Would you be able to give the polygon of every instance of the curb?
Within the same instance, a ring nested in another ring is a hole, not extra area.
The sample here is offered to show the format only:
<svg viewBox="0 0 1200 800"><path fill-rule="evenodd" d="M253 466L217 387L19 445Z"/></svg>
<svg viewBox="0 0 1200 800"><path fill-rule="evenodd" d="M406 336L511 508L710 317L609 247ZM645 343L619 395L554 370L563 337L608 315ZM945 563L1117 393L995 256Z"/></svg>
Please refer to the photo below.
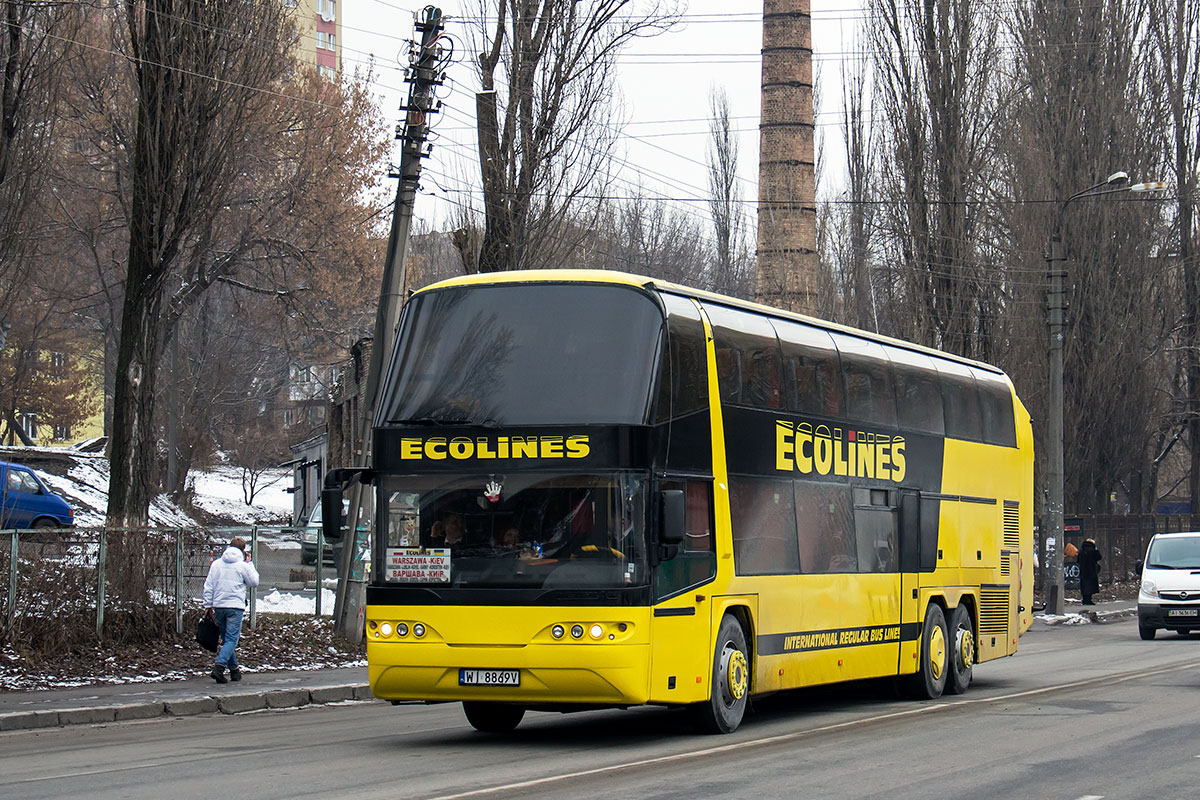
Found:
<svg viewBox="0 0 1200 800"><path fill-rule="evenodd" d="M195 697L138 703L0 713L0 732L41 729L81 724L102 724L129 720L187 716L218 713L233 714L270 709L297 708L310 705L320 705L349 701L374 701L367 684L345 684L308 689L277 689L193 696Z"/></svg>

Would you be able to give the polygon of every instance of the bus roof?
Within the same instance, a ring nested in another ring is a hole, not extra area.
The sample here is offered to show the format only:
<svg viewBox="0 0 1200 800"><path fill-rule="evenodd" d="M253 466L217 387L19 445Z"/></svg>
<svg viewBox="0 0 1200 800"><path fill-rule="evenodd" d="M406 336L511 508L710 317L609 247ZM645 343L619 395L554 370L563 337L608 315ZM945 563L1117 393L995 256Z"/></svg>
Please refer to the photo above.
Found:
<svg viewBox="0 0 1200 800"><path fill-rule="evenodd" d="M917 352L938 358L951 360L1002 375L1007 379L1007 375L996 366L925 346L809 316L733 297L649 277L613 270L581 269L536 269L473 274L439 281L414 291L414 295L438 289L466 286L514 283L603 283L624 285L682 295L785 319L795 320L830 331L834 331Z"/></svg>

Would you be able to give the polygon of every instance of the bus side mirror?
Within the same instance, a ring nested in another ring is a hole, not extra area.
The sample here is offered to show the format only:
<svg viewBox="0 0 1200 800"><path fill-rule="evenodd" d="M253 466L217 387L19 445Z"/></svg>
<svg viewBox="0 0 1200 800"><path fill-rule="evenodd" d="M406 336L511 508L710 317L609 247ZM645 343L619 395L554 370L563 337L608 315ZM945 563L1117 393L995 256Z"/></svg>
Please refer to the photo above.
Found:
<svg viewBox="0 0 1200 800"><path fill-rule="evenodd" d="M1139 579L1140 580L1144 570L1144 560L1138 560L1135 565Z"/></svg>
<svg viewBox="0 0 1200 800"><path fill-rule="evenodd" d="M342 539L344 522L343 515L343 492L342 488L323 488L321 492L322 520L322 527L324 539L330 542L337 542Z"/></svg>
<svg viewBox="0 0 1200 800"><path fill-rule="evenodd" d="M677 545L683 543L685 536L685 521L686 513L685 494L683 490L673 489L662 491L660 495L660 519L661 523L660 536L661 543L669 545Z"/></svg>

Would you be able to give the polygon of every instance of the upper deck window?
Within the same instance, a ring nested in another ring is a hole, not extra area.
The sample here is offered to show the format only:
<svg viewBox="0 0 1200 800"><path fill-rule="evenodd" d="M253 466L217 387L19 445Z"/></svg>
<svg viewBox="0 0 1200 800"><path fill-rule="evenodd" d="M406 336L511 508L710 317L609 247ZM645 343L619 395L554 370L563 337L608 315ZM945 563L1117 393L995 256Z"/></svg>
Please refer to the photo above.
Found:
<svg viewBox="0 0 1200 800"><path fill-rule="evenodd" d="M845 384L847 404L846 415L852 419L884 427L894 427L896 423L896 406L888 359L882 345L868 340L833 332L832 337L838 349Z"/></svg>
<svg viewBox="0 0 1200 800"><path fill-rule="evenodd" d="M901 429L926 432L940 435L944 434L943 405L938 373L932 359L925 354L885 345L891 363L894 389L896 394L898 422Z"/></svg>
<svg viewBox="0 0 1200 800"><path fill-rule="evenodd" d="M706 304L705 309L712 325L716 352L718 385L723 403L759 408L778 409L781 405L779 350L775 332L769 320L765 317L712 304Z"/></svg>
<svg viewBox="0 0 1200 800"><path fill-rule="evenodd" d="M804 414L838 416L843 408L842 394L843 390L837 352L829 335L826 331L802 323L776 319L771 321L781 344L784 405L787 410Z"/></svg>
<svg viewBox="0 0 1200 800"><path fill-rule="evenodd" d="M945 436L952 438L979 441L983 440L983 416L978 388L971 370L967 365L949 361L939 361L937 367L941 377L945 422Z"/></svg>
<svg viewBox="0 0 1200 800"><path fill-rule="evenodd" d="M588 284L507 284L451 287L415 296L407 306L385 390L381 423L404 422L494 425L645 424L663 324L662 312L649 296L629 287Z"/></svg>
<svg viewBox="0 0 1200 800"><path fill-rule="evenodd" d="M661 422L707 408L707 357L703 324L697 307L691 299L663 293L662 298L668 314L668 357L662 358L658 386L657 420Z"/></svg>

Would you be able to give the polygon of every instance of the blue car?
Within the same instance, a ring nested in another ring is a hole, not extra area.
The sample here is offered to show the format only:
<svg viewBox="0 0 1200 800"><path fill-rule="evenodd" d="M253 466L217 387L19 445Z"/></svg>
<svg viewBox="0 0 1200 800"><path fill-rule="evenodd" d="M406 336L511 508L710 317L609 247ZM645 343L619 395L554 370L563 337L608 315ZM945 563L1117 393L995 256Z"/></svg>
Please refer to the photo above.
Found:
<svg viewBox="0 0 1200 800"><path fill-rule="evenodd" d="M0 529L65 528L74 526L73 511L67 502L48 488L32 469L18 464L0 461Z"/></svg>

